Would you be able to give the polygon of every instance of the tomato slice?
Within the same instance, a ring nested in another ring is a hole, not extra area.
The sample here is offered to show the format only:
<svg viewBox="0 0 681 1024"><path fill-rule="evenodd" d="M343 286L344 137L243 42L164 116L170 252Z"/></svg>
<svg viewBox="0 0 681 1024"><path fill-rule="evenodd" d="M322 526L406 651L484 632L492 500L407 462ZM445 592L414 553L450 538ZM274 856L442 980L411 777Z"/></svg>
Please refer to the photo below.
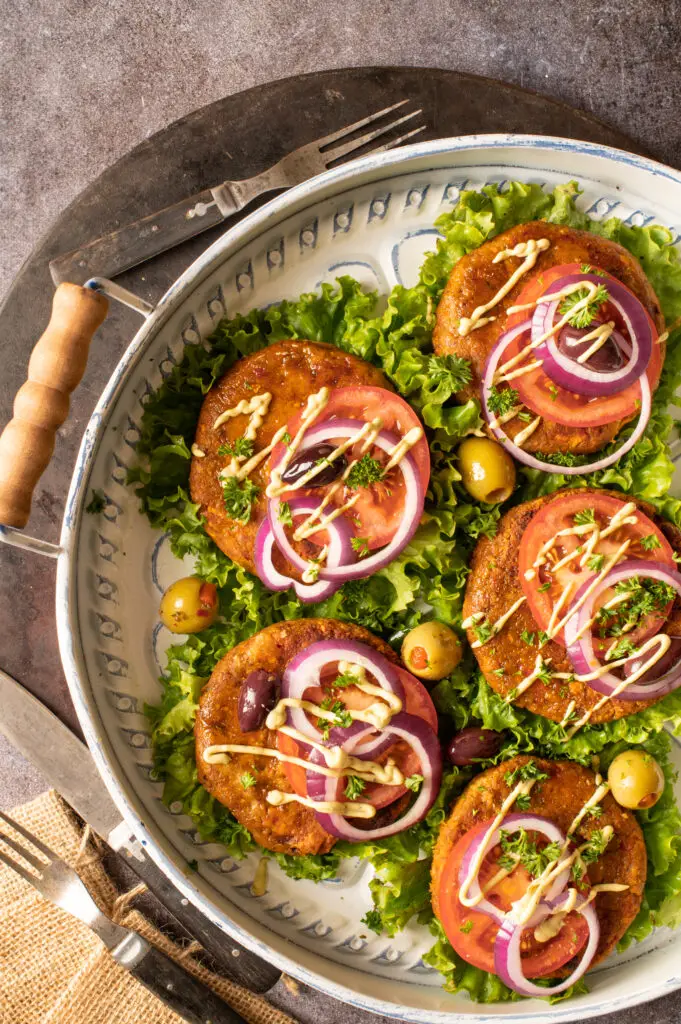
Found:
<svg viewBox="0 0 681 1024"><path fill-rule="evenodd" d="M377 417L381 418L384 429L402 437L413 427L422 425L416 413L401 397L382 388L367 386L338 388L332 391L327 405L314 424L320 425L332 419L347 418L368 422ZM360 489L359 498L348 515L355 528L355 537L367 538L367 545L370 550L381 548L390 542L402 520L404 505L404 483L399 467L394 467L383 480ZM424 435L410 451L418 468L424 490L428 487L430 476L430 453L427 440ZM290 493L296 496L313 493L321 501L329 487L318 487L310 490L301 489ZM303 416L302 409L289 421L287 428L291 437L295 436ZM270 466L277 465L284 453L284 445L277 445L272 454ZM344 489L339 495L338 504L342 504L358 492ZM371 454L383 462L387 461L383 451L374 448ZM352 457L359 457L361 453L352 449L348 454ZM312 539L316 544L320 539L316 535Z"/></svg>
<svg viewBox="0 0 681 1024"><path fill-rule="evenodd" d="M422 719L429 724L436 734L438 730L437 714L429 693L420 681L400 666L397 670L405 690L405 711ZM378 758L381 763L389 757L393 759L406 778L421 771L419 759L410 746L405 741L398 741ZM399 799L407 790L402 786L388 786L368 782L359 799L381 809ZM375 698L354 687L347 687L337 694L349 709L360 710L375 702ZM295 793L301 796L307 796L306 771L300 766L283 762L284 771ZM304 756L298 743L286 734L277 733L277 746L280 751L290 756ZM305 698L318 702L326 695L323 689L308 689Z"/></svg>
<svg viewBox="0 0 681 1024"><path fill-rule="evenodd" d="M464 834L451 850L442 873L438 895L439 917L448 939L458 954L467 962L494 975L494 946L499 927L498 922L486 914L473 908L464 907L459 900L459 873L465 855L471 843L484 834L492 822L490 819ZM572 912L566 916L563 926L556 936L546 942L539 942L534 938L533 929L526 929L521 940L521 955L524 975L528 978L550 977L581 951L588 938L588 926L582 915ZM486 898L503 912L508 911L527 891L531 878L525 868L520 865L486 892ZM497 846L487 853L478 876L483 890L499 869L497 862L502 850ZM541 841L541 837L529 831L530 839Z"/></svg>
<svg viewBox="0 0 681 1024"><path fill-rule="evenodd" d="M535 513L523 535L519 550L519 579L531 612L540 630L547 630L554 605L568 584L572 583L571 600L583 582L595 573L593 569L579 569L579 558L552 573L547 562L531 580L526 579L525 572L531 569L542 547L561 530L573 527L575 514L591 508L601 530L608 526L613 515L622 509L626 501L601 492L579 492L560 495L544 505ZM663 534L645 514L636 510L636 523L623 526L598 543L594 552L598 555L611 556L626 539L631 543L624 557L628 559L652 560L670 568L676 568L671 547ZM664 612L646 617L641 624L626 635L633 643L639 643L658 631L671 611L673 601ZM557 539L554 549L557 555L554 564L584 542L584 536L569 535ZM614 596L612 589L607 589L595 602L594 609L599 608ZM604 652L613 640L601 640L594 636L594 647L597 652ZM653 536L659 545L651 548L652 540L643 547L641 539ZM554 639L564 647L565 641L561 631Z"/></svg>
<svg viewBox="0 0 681 1024"><path fill-rule="evenodd" d="M635 382L623 390L610 395L589 398L569 391L555 384L542 369L515 378L511 385L518 391L521 401L531 410L549 421L568 426L594 427L631 418L636 413L640 400L640 385ZM578 263L555 266L541 272L530 279L514 301L514 305L534 303L557 280L570 274L579 273L581 269ZM647 313L653 334L653 348L651 358L646 372L652 391L657 387L662 367L662 351L657 342L658 333L651 317ZM617 328L627 337L626 329L617 310L606 303L598 319L614 320ZM509 330L532 315L532 310L509 314L506 326ZM529 338L522 336L508 346L504 361L516 354L528 343Z"/></svg>

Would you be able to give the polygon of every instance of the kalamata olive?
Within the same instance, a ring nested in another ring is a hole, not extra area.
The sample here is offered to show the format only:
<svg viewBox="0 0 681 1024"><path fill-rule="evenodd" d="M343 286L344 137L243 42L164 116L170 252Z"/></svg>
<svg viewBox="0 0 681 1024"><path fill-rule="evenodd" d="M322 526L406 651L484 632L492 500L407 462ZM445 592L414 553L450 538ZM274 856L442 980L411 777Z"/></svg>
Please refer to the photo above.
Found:
<svg viewBox="0 0 681 1024"><path fill-rule="evenodd" d="M581 340L588 334L592 332L597 325L593 325L584 329L567 326L562 329L558 338L557 347L560 352L571 359L576 360L593 345L595 338L585 342ZM593 370L601 373L620 369L624 364L624 355L611 335L599 349L588 359L584 365Z"/></svg>
<svg viewBox="0 0 681 1024"><path fill-rule="evenodd" d="M168 629L175 633L197 633L213 624L219 613L219 603L217 589L214 584L205 582L197 577L186 577L177 580L168 587L162 598L159 612L161 620Z"/></svg>
<svg viewBox="0 0 681 1024"><path fill-rule="evenodd" d="M458 450L458 459L463 485L472 497L479 501L490 503L499 503L508 499L515 488L516 474L513 459L497 442L487 438L472 437L463 441Z"/></svg>
<svg viewBox="0 0 681 1024"><path fill-rule="evenodd" d="M278 699L280 684L279 677L260 668L250 673L243 682L239 694L237 710L239 725L243 732L248 732L260 729L263 725L268 714L274 707Z"/></svg>
<svg viewBox="0 0 681 1024"><path fill-rule="evenodd" d="M408 632L404 639L401 651L402 659L407 669L414 675L424 680L433 681L439 680L450 674L459 663L463 652L459 637L447 626L435 620L421 624Z"/></svg>
<svg viewBox="0 0 681 1024"><path fill-rule="evenodd" d="M654 665L637 680L638 683L652 682L658 679L677 663L681 657L681 638L673 637L668 650ZM624 664L623 669L624 676L628 678L635 674L650 658L656 648L651 648L647 653L631 659Z"/></svg>
<svg viewBox="0 0 681 1024"><path fill-rule="evenodd" d="M613 797L621 806L631 809L643 809L652 807L659 799L665 787L665 778L656 760L643 749L631 749L621 753L613 760L608 771L608 779Z"/></svg>
<svg viewBox="0 0 681 1024"><path fill-rule="evenodd" d="M296 454L282 475L282 481L287 484L294 484L321 461L327 458L336 449L336 445L325 442L321 442ZM322 468L305 486L310 487L322 486L331 483L341 475L347 467L347 460L344 454L340 454L333 462Z"/></svg>
<svg viewBox="0 0 681 1024"><path fill-rule="evenodd" d="M449 760L452 764L460 767L472 765L480 760L494 757L499 752L503 739L503 734L490 730L472 726L462 730L451 739L447 752Z"/></svg>

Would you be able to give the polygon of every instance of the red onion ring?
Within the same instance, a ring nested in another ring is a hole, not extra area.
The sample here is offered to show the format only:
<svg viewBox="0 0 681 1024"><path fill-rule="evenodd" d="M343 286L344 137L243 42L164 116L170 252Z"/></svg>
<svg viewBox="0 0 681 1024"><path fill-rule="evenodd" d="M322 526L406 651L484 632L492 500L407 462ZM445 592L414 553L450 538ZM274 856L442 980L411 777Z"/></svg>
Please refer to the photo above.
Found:
<svg viewBox="0 0 681 1024"><path fill-rule="evenodd" d="M347 640L339 641L330 640L316 642L294 657L287 665L282 678L282 696L302 699L307 689L321 686L321 672L327 664L347 660L359 665L372 675L376 684L404 701L404 688L394 666L382 655L369 646L356 641ZM325 745L343 745L351 740L368 741L356 755L365 758L376 756L394 742L394 738L386 735L383 729L376 736L376 728L370 723L355 721L347 729L335 728L330 731L328 740L310 723L304 710L294 707L288 709L288 723L309 738Z"/></svg>
<svg viewBox="0 0 681 1024"><path fill-rule="evenodd" d="M274 540L270 522L264 519L256 536L254 555L258 576L269 589L275 591L284 591L293 586L297 596L303 603L318 602L329 597L339 589L340 583L320 580L311 584L298 581L278 571L274 565L272 556ZM328 548L327 563L333 565L341 565L353 561L356 556L351 544L352 534L348 523L340 518L328 526L329 544ZM290 503L292 518L310 513L316 506L315 498L299 498Z"/></svg>
<svg viewBox="0 0 681 1024"><path fill-rule="evenodd" d="M382 732L388 735L392 743L399 739L407 741L419 758L424 781L414 803L400 819L385 826L374 829L358 829L346 818L338 814L315 812L320 825L330 834L350 842L362 842L385 838L403 831L422 820L434 802L439 791L442 775L442 754L438 737L427 723L415 716L402 712L394 716L390 723ZM341 790L343 779L320 775L312 770L307 770L308 794L311 786L318 792L323 792L321 799L333 801L343 800ZM315 749L310 756L311 763L324 763L323 753ZM321 777L324 781L320 788L318 781Z"/></svg>
<svg viewBox="0 0 681 1024"><path fill-rule="evenodd" d="M565 843L565 836L561 830L547 818L531 814L513 813L506 816L501 824L492 834L486 845L486 851L493 849L500 841L502 831L514 833L521 828L539 833L551 842ZM481 831L480 835L474 839L466 851L459 870L459 886L463 884L468 875L472 862L478 853L487 832ZM547 893L546 900L559 896L565 889L570 875L570 868L566 867L556 878ZM473 909L484 913L500 922L504 921L505 913L484 897ZM480 895L480 889L477 872L468 888L469 896L473 899Z"/></svg>
<svg viewBox="0 0 681 1024"><path fill-rule="evenodd" d="M590 903L573 908L583 915L589 928L589 938L579 963L573 972L556 986L546 987L535 984L527 979L523 972L521 954L521 941L523 932L527 926L520 926L513 923L507 918L503 921L496 938L494 948L494 956L495 972L508 987L524 996L536 996L545 998L564 991L577 982L587 971L596 954L600 937L600 926L595 909ZM549 911L561 905L563 900L553 901L553 905L543 904L545 910L544 919L549 916Z"/></svg>
<svg viewBox="0 0 681 1024"><path fill-rule="evenodd" d="M495 416L489 407L489 399L495 375L504 350L520 334L529 329L529 320L503 333L490 353L486 365L482 385L482 398L484 415L493 434L517 460L530 467L547 473L569 475L581 475L598 471L614 464L636 444L646 429L651 410L651 388L645 373L640 377L641 397L641 406L638 423L628 440L613 453L590 464L578 466L561 466L539 460L516 445L504 432L499 424L495 424Z"/></svg>
<svg viewBox="0 0 681 1024"><path fill-rule="evenodd" d="M370 575L392 562L408 544L417 529L423 512L425 493L415 459L407 452L396 466L402 473L405 485L405 505L399 527L389 544L380 550L349 565L328 566L320 568L319 579L332 580L341 583ZM305 433L305 449L328 439L352 436L365 426L364 422L345 419L331 419ZM273 498L268 500L268 516L277 545L290 562L303 571L309 565L295 550L288 538L284 525L278 518L280 498ZM387 453L400 441L397 436L387 431L381 431L372 444ZM333 522L340 522L341 517Z"/></svg>
<svg viewBox="0 0 681 1024"><path fill-rule="evenodd" d="M615 371L597 371L579 363L560 352L554 335L534 348L534 356L543 362L542 369L556 384L570 391L586 396L597 397L623 390L639 378L645 371L652 355L653 337L650 321L642 304L615 278L604 278L594 274L572 274L553 282L544 291L544 295L559 291L568 286L582 282L604 284L609 294L609 300L621 315L629 334L630 350L626 365ZM554 326L555 316L561 300L548 303L540 303L536 306L531 323L532 342L538 340Z"/></svg>
<svg viewBox="0 0 681 1024"><path fill-rule="evenodd" d="M577 635L591 618L595 601L602 592L617 583L635 576L644 576L669 584L681 597L681 573L650 560L631 560L621 563L613 568L594 589L579 611L569 617L564 629L567 651L569 657L578 676L585 676L603 667L594 652L592 634L590 628L577 640ZM681 660L656 681L631 685L618 694L619 700L648 700L660 697L676 689L681 683ZM590 687L601 694L610 695L623 681L610 672L600 678L586 682ZM593 581L592 577L585 581L575 595L571 607L575 605Z"/></svg>

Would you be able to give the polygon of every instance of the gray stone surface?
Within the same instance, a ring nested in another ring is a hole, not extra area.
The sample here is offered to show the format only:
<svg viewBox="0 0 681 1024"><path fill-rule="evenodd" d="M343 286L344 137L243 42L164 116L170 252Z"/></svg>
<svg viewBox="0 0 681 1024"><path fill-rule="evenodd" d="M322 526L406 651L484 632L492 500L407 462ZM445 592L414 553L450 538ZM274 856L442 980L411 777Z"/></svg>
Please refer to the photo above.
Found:
<svg viewBox="0 0 681 1024"><path fill-rule="evenodd" d="M681 124L677 112L681 67L678 59L681 5L673 0L606 0L602 5L580 0L560 6L510 0L457 0L453 2L301 0L224 2L173 0L154 4L128 0L35 0L18 4L0 0L0 107L4 129L0 141L0 207L4 227L0 266L0 296L8 289L21 264L58 214L108 165L169 122L230 93L283 76L335 67L376 64L430 65L501 78L570 102L625 132L660 159L681 166ZM54 679L55 645L51 618L32 632L29 650L26 631L7 623L0 645L0 661L62 710L67 704L63 681ZM369 1022L377 1018L351 1010L308 990L295 995L279 985L274 1000L302 1021ZM0 741L0 806L9 806L42 791L44 781ZM20 606L4 602L2 611L41 622L54 571L44 563L32 563ZM673 996L616 1016L618 1024L664 1024L681 1019L681 998ZM61 511L46 489L41 493L40 521L55 530ZM2 553L3 572L25 572L28 564L16 553ZM67 429L66 440L72 444L80 429L78 420ZM124 318L116 339L118 349L130 327ZM11 334L4 333L3 351L11 351ZM86 397L85 410L95 399L94 388ZM29 678L20 669L31 664Z"/></svg>

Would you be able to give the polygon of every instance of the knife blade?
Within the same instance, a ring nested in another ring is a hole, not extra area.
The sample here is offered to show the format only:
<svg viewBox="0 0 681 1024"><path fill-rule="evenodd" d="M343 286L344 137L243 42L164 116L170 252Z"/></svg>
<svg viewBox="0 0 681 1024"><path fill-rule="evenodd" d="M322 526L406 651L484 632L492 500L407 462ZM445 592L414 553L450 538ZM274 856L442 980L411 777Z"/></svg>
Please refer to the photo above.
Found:
<svg viewBox="0 0 681 1024"><path fill-rule="evenodd" d="M149 890L183 929L200 942L226 976L254 992L265 993L279 980L281 972L235 942L190 903L183 905L178 891L142 849L111 798L88 749L52 712L9 675L0 669L0 706L4 710L0 719L0 730L14 747L45 776L72 808L114 849L124 856L127 865L147 886Z"/></svg>

